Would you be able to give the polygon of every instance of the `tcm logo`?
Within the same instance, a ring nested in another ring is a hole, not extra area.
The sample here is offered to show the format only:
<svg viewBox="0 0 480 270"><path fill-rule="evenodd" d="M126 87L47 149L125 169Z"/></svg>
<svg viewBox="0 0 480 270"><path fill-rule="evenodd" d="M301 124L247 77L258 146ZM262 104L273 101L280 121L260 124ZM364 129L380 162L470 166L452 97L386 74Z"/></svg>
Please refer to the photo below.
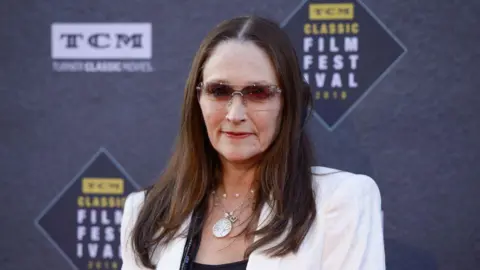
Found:
<svg viewBox="0 0 480 270"><path fill-rule="evenodd" d="M124 180L120 178L82 178L82 194L104 194L119 195L124 193Z"/></svg>
<svg viewBox="0 0 480 270"><path fill-rule="evenodd" d="M309 4L309 19L312 20L354 20L354 3L330 3L328 4Z"/></svg>
<svg viewBox="0 0 480 270"><path fill-rule="evenodd" d="M51 55L53 59L150 59L152 56L152 27L150 23L53 23L51 26Z"/></svg>

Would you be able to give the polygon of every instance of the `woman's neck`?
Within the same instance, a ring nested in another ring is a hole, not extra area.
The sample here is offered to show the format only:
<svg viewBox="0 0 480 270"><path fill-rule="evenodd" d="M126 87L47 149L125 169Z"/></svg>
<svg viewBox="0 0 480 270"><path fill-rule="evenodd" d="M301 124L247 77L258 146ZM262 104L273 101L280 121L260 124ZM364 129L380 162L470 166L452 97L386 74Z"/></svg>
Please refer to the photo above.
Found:
<svg viewBox="0 0 480 270"><path fill-rule="evenodd" d="M222 179L221 184L223 190L227 195L236 194L244 194L253 188L253 184L255 172L255 167L250 165L237 163L233 163L225 160L224 159L222 163L223 167L223 175Z"/></svg>

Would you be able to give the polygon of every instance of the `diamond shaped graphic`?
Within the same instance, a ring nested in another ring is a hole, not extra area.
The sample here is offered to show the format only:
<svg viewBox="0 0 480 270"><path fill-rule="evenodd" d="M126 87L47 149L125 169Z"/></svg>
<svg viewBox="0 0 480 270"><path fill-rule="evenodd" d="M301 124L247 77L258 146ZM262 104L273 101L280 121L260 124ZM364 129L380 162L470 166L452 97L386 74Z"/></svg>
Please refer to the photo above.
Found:
<svg viewBox="0 0 480 270"><path fill-rule="evenodd" d="M116 160L110 155L106 149L101 148L84 167L72 180L53 200L40 215L35 222L37 227L65 258L71 265L73 269L113 269L121 269L120 244L120 228L124 202L128 194L139 189L138 185L132 180Z"/></svg>
<svg viewBox="0 0 480 270"><path fill-rule="evenodd" d="M313 115L330 131L336 128L341 122L368 93L389 71L407 51L401 43L361 1L350 1L340 0L322 1L308 0L301 3L284 22L282 26L289 36L296 50L302 73L311 87L314 100Z"/></svg>

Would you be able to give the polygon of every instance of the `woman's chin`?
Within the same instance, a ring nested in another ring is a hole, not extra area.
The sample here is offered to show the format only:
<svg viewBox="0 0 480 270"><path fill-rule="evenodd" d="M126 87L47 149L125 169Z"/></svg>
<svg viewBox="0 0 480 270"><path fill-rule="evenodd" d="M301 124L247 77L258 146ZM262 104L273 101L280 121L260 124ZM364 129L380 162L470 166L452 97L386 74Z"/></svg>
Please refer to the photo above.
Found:
<svg viewBox="0 0 480 270"><path fill-rule="evenodd" d="M234 151L236 152L229 152L221 153L221 154L224 158L226 160L233 163L243 163L248 161L255 157L255 154L247 152L240 152Z"/></svg>

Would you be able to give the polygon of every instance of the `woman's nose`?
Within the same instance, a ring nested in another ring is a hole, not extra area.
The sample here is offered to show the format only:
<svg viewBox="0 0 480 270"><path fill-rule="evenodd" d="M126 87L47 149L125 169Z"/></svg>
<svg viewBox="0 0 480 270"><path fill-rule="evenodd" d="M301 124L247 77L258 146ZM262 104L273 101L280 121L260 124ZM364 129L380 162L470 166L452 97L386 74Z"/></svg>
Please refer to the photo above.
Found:
<svg viewBox="0 0 480 270"><path fill-rule="evenodd" d="M246 118L246 109L242 95L238 95L234 94L231 99L227 105L227 112L226 119L232 122L241 122L245 120Z"/></svg>

